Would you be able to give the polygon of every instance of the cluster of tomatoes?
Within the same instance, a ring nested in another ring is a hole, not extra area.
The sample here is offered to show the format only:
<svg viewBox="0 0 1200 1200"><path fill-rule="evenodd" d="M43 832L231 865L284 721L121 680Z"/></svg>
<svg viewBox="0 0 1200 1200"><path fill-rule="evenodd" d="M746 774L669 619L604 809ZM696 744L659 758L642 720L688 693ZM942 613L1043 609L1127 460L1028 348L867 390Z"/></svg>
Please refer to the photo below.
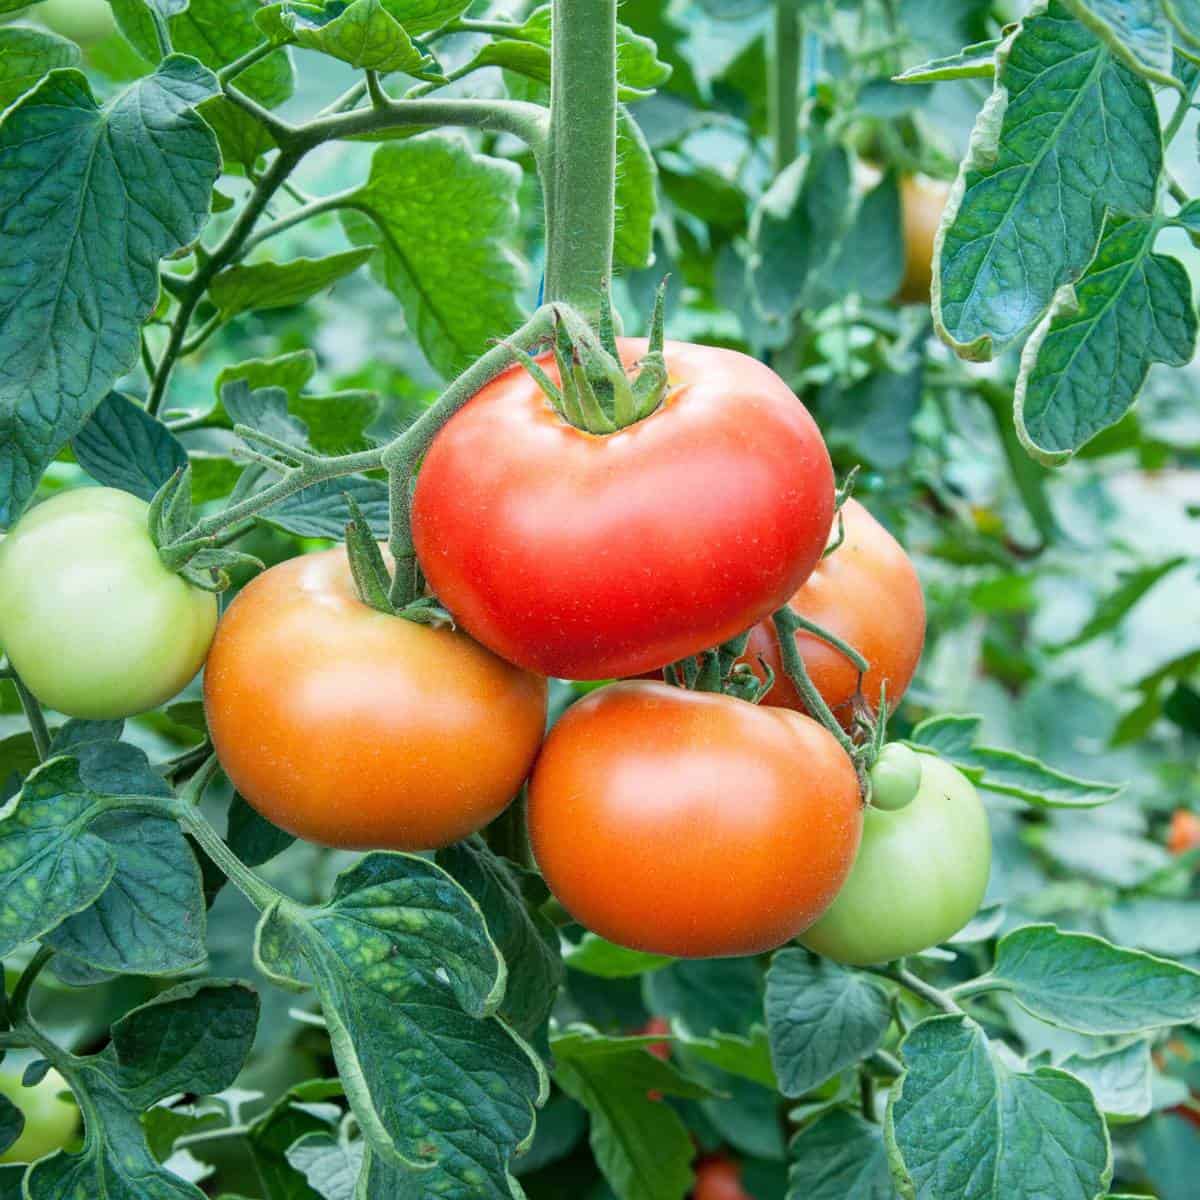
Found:
<svg viewBox="0 0 1200 1200"><path fill-rule="evenodd" d="M144 712L178 692L206 660L204 691L210 738L226 772L244 798L281 828L331 847L430 850L464 838L494 820L527 784L529 836L534 856L556 898L583 925L624 946L677 956L761 953L795 937L843 962L878 962L943 941L974 914L986 883L990 845L985 814L971 785L949 765L895 744L875 763L870 807L846 739L812 718L787 671L772 613L784 606L856 648L871 663L864 679L845 652L810 631L796 634L797 650L825 704L848 730L883 692L895 702L913 676L925 634L922 594L909 557L860 504L848 500L838 520L841 540L827 553L836 518L833 470L819 430L795 395L767 366L732 351L668 343L669 392L654 413L604 437L575 428L548 405L535 380L515 367L481 390L437 435L419 471L413 502L413 539L427 583L455 620L454 628L417 623L371 608L361 600L343 547L275 565L244 588L217 625L216 601L164 567L148 535L143 501L112 489L83 489L56 496L29 512L0 547L0 639L25 685L54 710L90 718ZM686 688L672 668L750 630L741 661L711 691ZM590 692L546 734L547 678L619 681ZM630 338L619 347L627 370L635 370L647 344Z"/></svg>

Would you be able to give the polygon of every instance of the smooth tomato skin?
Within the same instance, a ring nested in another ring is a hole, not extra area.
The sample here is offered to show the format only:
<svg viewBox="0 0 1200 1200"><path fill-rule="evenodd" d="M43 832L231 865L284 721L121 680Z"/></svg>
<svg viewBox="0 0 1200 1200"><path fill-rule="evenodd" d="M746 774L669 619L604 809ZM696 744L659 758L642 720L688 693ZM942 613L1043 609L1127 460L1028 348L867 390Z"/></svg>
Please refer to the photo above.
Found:
<svg viewBox="0 0 1200 1200"><path fill-rule="evenodd" d="M986 812L974 787L958 770L939 758L922 754L922 780L917 796L908 805L892 813L871 807L866 811L861 847L847 882L825 914L798 939L808 948L841 963L862 966L888 961L930 948L952 936L976 914L986 892L991 860L990 830Z"/></svg>
<svg viewBox="0 0 1200 1200"><path fill-rule="evenodd" d="M461 633L417 624L370 609L356 595L344 547L285 561L262 574L241 591L220 623L205 675L205 703L210 735L223 768L244 798L270 821L300 837L336 848L422 850L444 846L475 832L505 809L520 789L541 741L546 713L546 682L503 661Z"/></svg>
<svg viewBox="0 0 1200 1200"><path fill-rule="evenodd" d="M67 1084L58 1072L51 1069L39 1083L32 1087L24 1087L19 1076L0 1073L0 1093L12 1101L25 1117L25 1126L18 1140L0 1156L0 1164L33 1162L73 1143L80 1124L79 1110L71 1100L59 1098L61 1093L70 1093Z"/></svg>
<svg viewBox="0 0 1200 1200"><path fill-rule="evenodd" d="M526 372L515 366L481 390L438 433L419 472L413 503L413 534L419 560L432 589L467 631L504 658L542 674L580 680L636 675L725 641L778 607L808 578L826 543L833 516L834 473L821 435L804 406L770 368L734 351L668 342L666 355L674 390L651 417L606 437L583 432L561 419ZM645 340L623 339L622 358L630 365L646 352ZM556 378L552 359L538 360Z"/></svg>
<svg viewBox="0 0 1200 1200"><path fill-rule="evenodd" d="M900 180L900 193L905 255L904 275L895 299L901 303L929 304L932 279L932 263L935 238L950 191L948 183L919 176L906 176Z"/></svg>
<svg viewBox="0 0 1200 1200"><path fill-rule="evenodd" d="M0 543L0 641L21 678L42 703L68 716L91 719L118 719L153 709L178 693L193 678L205 660L217 621L217 597L193 586L163 565L147 531L148 504L130 494L113 488L85 487L55 495L27 512Z"/></svg>
<svg viewBox="0 0 1200 1200"><path fill-rule="evenodd" d="M1200 815L1185 809L1177 809L1172 815L1167 838L1167 848L1172 855L1180 855L1200 846Z"/></svg>
<svg viewBox="0 0 1200 1200"><path fill-rule="evenodd" d="M655 682L627 681L595 691L569 709L549 734L530 780L528 814L533 853L552 892L578 921L611 941L639 950L682 957L734 956L761 953L782 944L815 920L835 896L850 869L859 840L863 816L855 770L835 739L816 722L787 710L766 708L720 695L692 692Z"/></svg>
<svg viewBox="0 0 1200 1200"><path fill-rule="evenodd" d="M695 1172L696 1179L692 1194L692 1200L753 1200L741 1185L741 1166L728 1158L716 1157L702 1160L697 1164Z"/></svg>
<svg viewBox="0 0 1200 1200"><path fill-rule="evenodd" d="M871 665L862 682L863 697L873 710L877 709L881 686L886 679L889 709L894 709L910 684L923 648L926 623L925 607L920 582L911 560L893 536L858 502L850 498L843 507L845 538L840 546L822 560L804 585L791 597L790 605L798 614L829 630L856 648ZM842 723L848 726L853 716L852 703L858 679L856 668L844 655L819 638L801 631L796 636L797 646L814 685ZM774 624L768 618L753 627L743 660L764 680L763 661L775 672L775 682L763 703L806 711L798 692L784 673Z"/></svg>

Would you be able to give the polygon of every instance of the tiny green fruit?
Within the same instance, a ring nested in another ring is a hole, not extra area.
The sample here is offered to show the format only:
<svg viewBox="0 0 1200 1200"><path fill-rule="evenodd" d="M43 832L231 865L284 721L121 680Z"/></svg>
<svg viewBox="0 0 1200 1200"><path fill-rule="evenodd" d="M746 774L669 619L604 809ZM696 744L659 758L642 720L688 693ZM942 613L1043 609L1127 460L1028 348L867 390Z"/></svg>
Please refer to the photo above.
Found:
<svg viewBox="0 0 1200 1200"><path fill-rule="evenodd" d="M871 806L889 812L901 810L910 804L918 793L922 778L921 757L909 747L901 743L892 743L883 747L878 759L870 771L871 793Z"/></svg>
<svg viewBox="0 0 1200 1200"><path fill-rule="evenodd" d="M69 1099L61 1098L61 1094L68 1091L65 1081L57 1071L52 1069L33 1087L23 1087L20 1077L0 1073L0 1094L8 1098L24 1115L25 1125L19 1137L0 1157L0 1163L23 1163L35 1161L71 1144L79 1127L79 1110Z"/></svg>

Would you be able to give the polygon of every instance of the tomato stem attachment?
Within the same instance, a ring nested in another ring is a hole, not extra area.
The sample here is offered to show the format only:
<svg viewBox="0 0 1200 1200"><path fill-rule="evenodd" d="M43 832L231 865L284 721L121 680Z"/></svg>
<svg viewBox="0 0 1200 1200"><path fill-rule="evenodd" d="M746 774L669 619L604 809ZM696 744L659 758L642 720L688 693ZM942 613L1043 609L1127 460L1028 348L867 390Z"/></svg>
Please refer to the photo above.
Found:
<svg viewBox="0 0 1200 1200"><path fill-rule="evenodd" d="M10 664L9 676L16 689L21 706L32 736L36 753L40 762L49 758L51 739L40 702L30 691Z"/></svg>
<svg viewBox="0 0 1200 1200"><path fill-rule="evenodd" d="M795 634L802 630L824 637L826 631L800 617L787 605L771 615L776 632L784 672L791 681L802 698L809 713L832 733L846 752L858 764L859 750L842 727L814 684L796 645Z"/></svg>

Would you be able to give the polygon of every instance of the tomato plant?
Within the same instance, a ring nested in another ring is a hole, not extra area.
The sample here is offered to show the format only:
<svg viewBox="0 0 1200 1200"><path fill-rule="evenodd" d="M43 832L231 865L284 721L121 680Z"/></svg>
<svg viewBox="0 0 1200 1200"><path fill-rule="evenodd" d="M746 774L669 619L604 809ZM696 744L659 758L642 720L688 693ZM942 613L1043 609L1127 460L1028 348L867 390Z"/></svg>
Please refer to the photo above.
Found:
<svg viewBox="0 0 1200 1200"><path fill-rule="evenodd" d="M274 1200L438 1196L446 1200L858 1199L1191 1200L1200 1171L1200 876L1193 827L1200 785L1200 497L1195 373L1200 7L1176 0L128 0L0 2L0 1052L32 1088L0 1088L0 1196ZM35 1145L17 1110L54 1088L57 1137Z"/></svg>
<svg viewBox="0 0 1200 1200"><path fill-rule="evenodd" d="M221 622L205 672L205 708L213 745L225 771L244 798L273 823L301 837L330 846L430 849L463 839L496 817L519 791L541 741L545 721L546 683L491 654L459 632L414 623L372 610L357 597L345 552L332 550L279 563L246 586ZM429 703L429 687L437 687L437 704Z"/></svg>
<svg viewBox="0 0 1200 1200"><path fill-rule="evenodd" d="M199 671L212 639L217 613L217 599L174 574L162 562L147 527L148 506L136 497L114 488L88 488L53 496L29 512L0 543L0 645L38 699L66 715L95 719L119 718L151 709L176 695Z"/></svg>
<svg viewBox="0 0 1200 1200"><path fill-rule="evenodd" d="M849 871L861 830L859 791L852 764L833 738L813 721L790 712L651 682L630 682L601 689L572 707L549 735L529 784L529 831L535 858L554 895L584 926L619 944L653 953L696 957L760 953L778 946L806 927L829 905ZM742 804L725 802L742 787L747 789ZM724 881L737 881L732 894Z"/></svg>
<svg viewBox="0 0 1200 1200"><path fill-rule="evenodd" d="M587 680L636 674L723 642L779 607L811 573L825 545L833 515L833 470L816 425L785 384L763 365L721 348L667 343L668 392L656 412L607 436L575 428L552 410L532 378L515 366L472 398L435 439L418 477L412 524L418 557L433 588L465 628L500 655L544 674ZM645 343L624 341L621 356L630 365L645 353Z"/></svg>

